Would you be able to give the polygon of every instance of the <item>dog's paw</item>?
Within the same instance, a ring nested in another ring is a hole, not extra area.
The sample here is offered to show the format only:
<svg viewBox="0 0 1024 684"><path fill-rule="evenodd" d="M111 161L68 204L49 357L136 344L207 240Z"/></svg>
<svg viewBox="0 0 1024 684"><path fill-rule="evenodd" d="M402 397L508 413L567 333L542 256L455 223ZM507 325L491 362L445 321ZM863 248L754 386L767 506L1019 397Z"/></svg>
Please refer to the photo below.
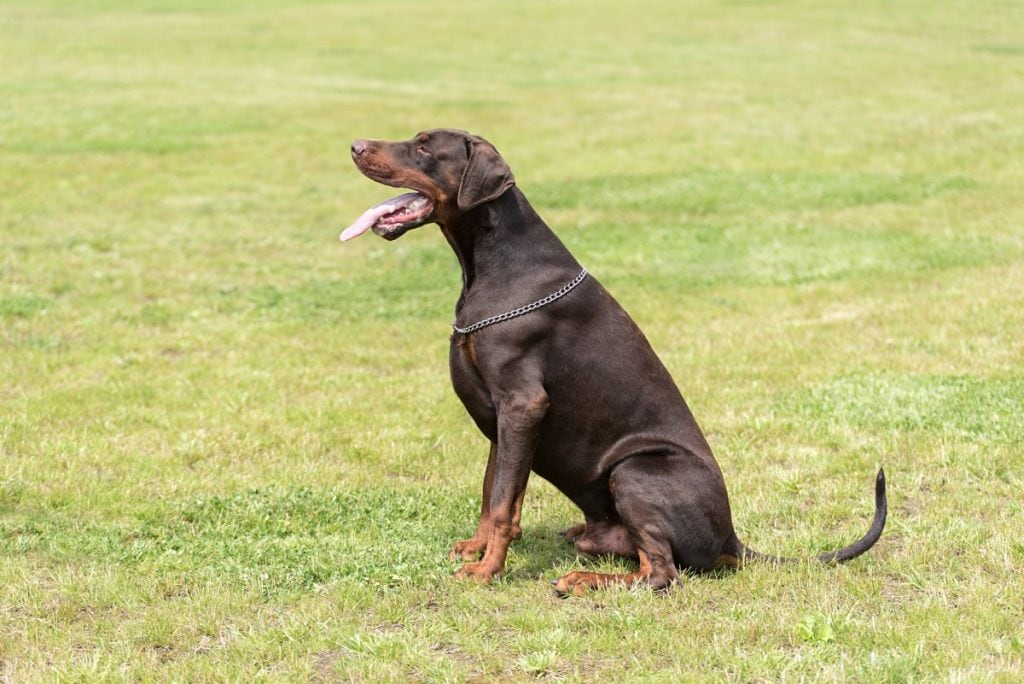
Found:
<svg viewBox="0 0 1024 684"><path fill-rule="evenodd" d="M586 572L588 571L575 571L551 582L556 594L562 597L570 595L581 596L593 589L599 589L613 585L620 585L626 587L632 587L636 585L645 585L662 594L666 593L676 580L677 576L673 567L671 574L663 572L653 574L649 570L625 574Z"/></svg>
<svg viewBox="0 0 1024 684"><path fill-rule="evenodd" d="M586 523L579 523L563 530L560 533L564 540L571 543L574 542L584 534L586 530Z"/></svg>
<svg viewBox="0 0 1024 684"><path fill-rule="evenodd" d="M482 541L475 538L455 542L449 555L449 560L474 560L479 558L485 551L487 546L486 541Z"/></svg>
<svg viewBox="0 0 1024 684"><path fill-rule="evenodd" d="M586 594L591 587L591 582L586 581L594 574L580 571L575 571L551 582L555 592L559 596L563 597L571 595L579 596Z"/></svg>
<svg viewBox="0 0 1024 684"><path fill-rule="evenodd" d="M481 562L469 563L462 566L455 574L456 579L468 579L483 583L489 582L492 578L499 574L499 571Z"/></svg>

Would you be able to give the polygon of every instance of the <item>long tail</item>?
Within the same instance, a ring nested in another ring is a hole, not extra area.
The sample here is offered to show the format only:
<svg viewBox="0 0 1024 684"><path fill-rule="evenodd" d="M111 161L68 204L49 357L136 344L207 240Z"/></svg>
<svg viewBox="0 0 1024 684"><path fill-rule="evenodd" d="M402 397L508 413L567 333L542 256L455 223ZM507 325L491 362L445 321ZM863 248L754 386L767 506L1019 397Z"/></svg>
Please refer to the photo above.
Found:
<svg viewBox="0 0 1024 684"><path fill-rule="evenodd" d="M884 469L880 468L876 477L875 488L875 509L873 521L869 529L865 535L855 542L838 550L824 553L814 557L818 561L824 563L838 563L848 561L857 557L869 550L879 539L883 531L887 516L887 508L886 487ZM775 563L786 563L795 562L800 559L780 557L760 553L748 547L737 539L736 542L739 546L738 557L740 561L753 560L765 561Z"/></svg>

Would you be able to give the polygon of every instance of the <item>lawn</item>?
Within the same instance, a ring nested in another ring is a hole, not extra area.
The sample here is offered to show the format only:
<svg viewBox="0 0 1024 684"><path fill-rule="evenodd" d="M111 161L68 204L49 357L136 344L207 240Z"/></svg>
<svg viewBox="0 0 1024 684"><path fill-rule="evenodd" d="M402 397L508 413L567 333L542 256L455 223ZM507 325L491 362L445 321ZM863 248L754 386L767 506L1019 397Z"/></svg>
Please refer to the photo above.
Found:
<svg viewBox="0 0 1024 684"><path fill-rule="evenodd" d="M558 679L573 681L1021 681L1024 655L1024 6L1003 0L639 2L369 2L0 0L0 681L436 681ZM366 207L392 193L357 174L347 152L353 137L401 138L437 126L464 128L489 138L509 161L524 192L578 258L630 311L674 375L718 455L740 537L761 551L805 557L850 542L867 528L876 466L888 472L890 515L886 533L872 552L842 567L749 565L738 572L686 577L667 595L620 587L562 601L547 582L577 567L629 571L628 560L579 558L556 534L579 515L553 487L534 477L503 578L487 586L456 581L447 549L474 530L487 447L448 385L448 328L459 289L458 264L435 226L423 227L390 244L371 235L340 245L336 234Z"/></svg>

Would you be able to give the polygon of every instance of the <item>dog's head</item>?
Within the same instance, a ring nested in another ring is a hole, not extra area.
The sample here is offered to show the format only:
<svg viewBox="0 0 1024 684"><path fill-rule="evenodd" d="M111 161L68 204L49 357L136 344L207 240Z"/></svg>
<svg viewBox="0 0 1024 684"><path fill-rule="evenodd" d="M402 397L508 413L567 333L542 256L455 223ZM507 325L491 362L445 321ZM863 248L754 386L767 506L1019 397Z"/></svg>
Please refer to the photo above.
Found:
<svg viewBox="0 0 1024 684"><path fill-rule="evenodd" d="M494 147L484 139L461 130L447 129L434 129L419 133L409 141L357 140L352 144L351 153L356 166L364 175L383 184L415 191L385 201L370 208L340 235L342 240L352 239L372 228L377 235L389 240L395 239L411 229L431 222L444 224L455 219L458 215L501 196L515 183L511 170Z"/></svg>

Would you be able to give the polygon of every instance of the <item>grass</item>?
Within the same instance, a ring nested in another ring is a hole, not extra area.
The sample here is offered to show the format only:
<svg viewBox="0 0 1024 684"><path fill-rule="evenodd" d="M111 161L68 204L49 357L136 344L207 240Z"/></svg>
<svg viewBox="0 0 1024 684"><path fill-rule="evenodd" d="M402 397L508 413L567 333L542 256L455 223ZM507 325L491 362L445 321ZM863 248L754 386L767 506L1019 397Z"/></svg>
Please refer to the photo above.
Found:
<svg viewBox="0 0 1024 684"><path fill-rule="evenodd" d="M101 680L272 680L1019 681L1024 659L1024 448L1024 13L1012 2L699 2L339 3L3 0L0 4L0 563L0 681ZM340 247L338 230L388 191L357 175L346 153L354 137L403 138L433 125L464 127L491 139L509 160L524 191L573 251L634 315L680 384L722 463L740 536L765 552L806 555L846 543L867 527L874 467L884 463L890 482L890 522L882 542L864 558L839 568L750 566L737 573L686 578L668 596L621 588L558 601L545 582L577 567L622 570L625 560L578 558L556 535L578 515L556 490L534 478L504 578L486 587L455 582L446 549L473 531L486 448L447 384L447 330L459 283L457 263L435 229L424 227L392 245L369 236Z"/></svg>

